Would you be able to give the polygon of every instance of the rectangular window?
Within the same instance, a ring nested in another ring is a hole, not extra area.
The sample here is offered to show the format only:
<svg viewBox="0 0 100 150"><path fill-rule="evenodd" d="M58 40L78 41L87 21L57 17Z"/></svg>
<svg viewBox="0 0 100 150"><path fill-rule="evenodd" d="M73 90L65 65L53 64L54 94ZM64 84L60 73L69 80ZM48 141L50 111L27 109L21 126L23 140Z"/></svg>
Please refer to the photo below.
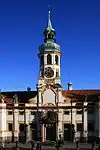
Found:
<svg viewBox="0 0 100 150"><path fill-rule="evenodd" d="M59 73L57 69L56 73L56 77L59 77Z"/></svg>
<svg viewBox="0 0 100 150"><path fill-rule="evenodd" d="M8 115L12 115L12 111L8 111Z"/></svg>
<svg viewBox="0 0 100 150"><path fill-rule="evenodd" d="M64 130L68 130L70 126L70 124L64 124Z"/></svg>
<svg viewBox="0 0 100 150"><path fill-rule="evenodd" d="M88 114L93 114L94 113L94 109L90 108L88 108Z"/></svg>
<svg viewBox="0 0 100 150"><path fill-rule="evenodd" d="M8 123L8 130L11 131L12 131L12 123Z"/></svg>
<svg viewBox="0 0 100 150"><path fill-rule="evenodd" d="M37 113L35 111L31 111L31 115L35 115Z"/></svg>
<svg viewBox="0 0 100 150"><path fill-rule="evenodd" d="M65 111L64 112L65 115L69 115L69 111L67 110Z"/></svg>
<svg viewBox="0 0 100 150"><path fill-rule="evenodd" d="M89 114L93 114L94 112L94 108L95 104L93 102L89 102L87 106L89 108L87 109Z"/></svg>
<svg viewBox="0 0 100 150"><path fill-rule="evenodd" d="M82 123L77 123L77 131L82 131Z"/></svg>
<svg viewBox="0 0 100 150"><path fill-rule="evenodd" d="M24 124L22 123L20 124L19 125L19 129L20 131L24 131Z"/></svg>
<svg viewBox="0 0 100 150"><path fill-rule="evenodd" d="M24 115L24 111L19 111L19 115Z"/></svg>
<svg viewBox="0 0 100 150"><path fill-rule="evenodd" d="M82 114L82 110L77 110L77 114Z"/></svg>
<svg viewBox="0 0 100 150"><path fill-rule="evenodd" d="M89 122L91 123L88 123L88 131L94 131L94 127L93 122Z"/></svg>

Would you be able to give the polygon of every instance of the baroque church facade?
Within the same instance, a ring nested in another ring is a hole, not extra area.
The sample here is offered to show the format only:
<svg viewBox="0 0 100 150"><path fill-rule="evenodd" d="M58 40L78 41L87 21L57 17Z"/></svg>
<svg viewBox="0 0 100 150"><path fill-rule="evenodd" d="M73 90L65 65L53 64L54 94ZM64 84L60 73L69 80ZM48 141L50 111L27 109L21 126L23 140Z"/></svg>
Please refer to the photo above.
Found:
<svg viewBox="0 0 100 150"><path fill-rule="evenodd" d="M61 137L64 141L74 141L78 139L86 141L90 141L94 138L99 139L100 135L99 115L100 113L99 108L100 110L100 90L73 90L71 81L68 84L68 89L63 91L61 83L61 77L60 70L61 66L60 62L61 58L60 46L56 42L55 35L56 33L52 26L50 15L50 9L48 12L48 22L47 26L44 31L44 43L39 46L39 52L38 57L40 62L38 83L36 84L37 90L33 91L29 88L25 91L0 92L0 140L9 141L7 140L14 141L19 140L23 140L22 137L27 141L40 139L43 143L44 141L49 140L55 141Z"/></svg>

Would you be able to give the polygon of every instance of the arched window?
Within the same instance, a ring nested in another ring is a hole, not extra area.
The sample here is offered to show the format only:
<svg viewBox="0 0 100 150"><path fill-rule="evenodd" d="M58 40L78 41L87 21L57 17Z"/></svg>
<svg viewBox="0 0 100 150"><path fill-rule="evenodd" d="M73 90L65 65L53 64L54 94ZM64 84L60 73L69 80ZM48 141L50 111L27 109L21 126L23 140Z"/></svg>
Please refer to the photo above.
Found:
<svg viewBox="0 0 100 150"><path fill-rule="evenodd" d="M43 67L44 63L44 56L42 54L41 59L41 64Z"/></svg>
<svg viewBox="0 0 100 150"><path fill-rule="evenodd" d="M52 62L52 57L49 53L47 56L47 64L51 64Z"/></svg>
<svg viewBox="0 0 100 150"><path fill-rule="evenodd" d="M55 58L55 62L58 66L58 56L56 54Z"/></svg>
<svg viewBox="0 0 100 150"><path fill-rule="evenodd" d="M56 77L59 77L59 70L56 70Z"/></svg>

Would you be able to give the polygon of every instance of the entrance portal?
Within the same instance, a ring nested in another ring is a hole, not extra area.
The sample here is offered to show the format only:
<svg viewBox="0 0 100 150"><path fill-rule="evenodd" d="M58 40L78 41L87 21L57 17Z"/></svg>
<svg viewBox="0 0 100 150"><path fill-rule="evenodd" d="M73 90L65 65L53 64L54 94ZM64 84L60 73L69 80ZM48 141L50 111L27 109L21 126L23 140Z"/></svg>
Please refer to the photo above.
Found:
<svg viewBox="0 0 100 150"><path fill-rule="evenodd" d="M73 141L75 136L74 125L72 124L73 125L69 124L64 124L64 141Z"/></svg>
<svg viewBox="0 0 100 150"><path fill-rule="evenodd" d="M56 141L56 124L47 124L46 127L46 140Z"/></svg>

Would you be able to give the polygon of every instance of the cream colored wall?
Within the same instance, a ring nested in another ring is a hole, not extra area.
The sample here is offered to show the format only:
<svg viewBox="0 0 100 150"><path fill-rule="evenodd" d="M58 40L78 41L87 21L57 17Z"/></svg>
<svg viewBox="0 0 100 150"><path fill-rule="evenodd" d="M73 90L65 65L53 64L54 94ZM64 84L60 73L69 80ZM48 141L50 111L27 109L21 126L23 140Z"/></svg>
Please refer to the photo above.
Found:
<svg viewBox="0 0 100 150"><path fill-rule="evenodd" d="M9 110L4 109L0 109L0 130L4 130L5 132L0 133L0 137L6 137L10 135L12 136L12 134L11 132L7 132L8 128L8 123L13 122L13 117L6 112ZM64 109L59 109L59 117L58 121L59 119L58 128L58 134L60 134L61 132L62 136L64 131L63 129L63 125L64 123L68 123L71 122L71 111L69 108L70 114L68 115L64 115ZM77 137L80 136L80 132L77 132L76 125L78 123L82 123L82 114L78 115L77 113L76 115L76 109L74 109L76 108L72 109L72 122L75 126L75 130L76 132L75 136ZM43 95L43 99L45 100L44 103L45 104L50 102L54 104L55 106L55 93L50 89L49 89L45 91ZM15 130L18 131L18 132L15 132L15 135L18 136L19 129L19 123L24 123L24 115L19 115L19 110L17 109L15 109ZM32 103L32 99L31 98L31 102L30 104L26 104L26 108L27 106L32 108L31 110L29 109L25 110L26 112L26 123L28 124L35 118L33 117L35 116L31 115L31 111L35 111L36 110L32 110L35 105L36 107L36 104ZM87 115L87 111L85 108L84 113L84 136L86 137L88 133L87 128L87 124L88 120ZM65 98L60 95L58 96L59 98L59 104L57 105L62 106L62 105L65 106L69 106L71 105L70 102L68 102L64 103L63 101ZM95 113L97 113L95 119L96 123L95 126L96 130L99 130L99 121L97 117L98 115L98 111ZM30 138L31 132L28 125L28 134L27 136L29 140ZM6 108L6 104L0 104L2 106ZM93 134L89 132L89 135L91 135ZM74 106L75 104L76 103L71 104ZM87 105L86 103L83 105ZM88 119L91 120L92 116L91 118ZM99 132L98 133L99 135ZM96 134L97 136L97 133Z"/></svg>
<svg viewBox="0 0 100 150"><path fill-rule="evenodd" d="M48 90L44 91L43 96L43 105L47 104L45 103L50 103L55 104L56 96L54 92L50 89L46 89Z"/></svg>
<svg viewBox="0 0 100 150"><path fill-rule="evenodd" d="M3 140L6 135L7 137L7 133L5 132L6 130L6 104L4 103L0 103L0 107L2 107L2 109L0 109L0 128L1 134L0 134L2 138L3 136Z"/></svg>

